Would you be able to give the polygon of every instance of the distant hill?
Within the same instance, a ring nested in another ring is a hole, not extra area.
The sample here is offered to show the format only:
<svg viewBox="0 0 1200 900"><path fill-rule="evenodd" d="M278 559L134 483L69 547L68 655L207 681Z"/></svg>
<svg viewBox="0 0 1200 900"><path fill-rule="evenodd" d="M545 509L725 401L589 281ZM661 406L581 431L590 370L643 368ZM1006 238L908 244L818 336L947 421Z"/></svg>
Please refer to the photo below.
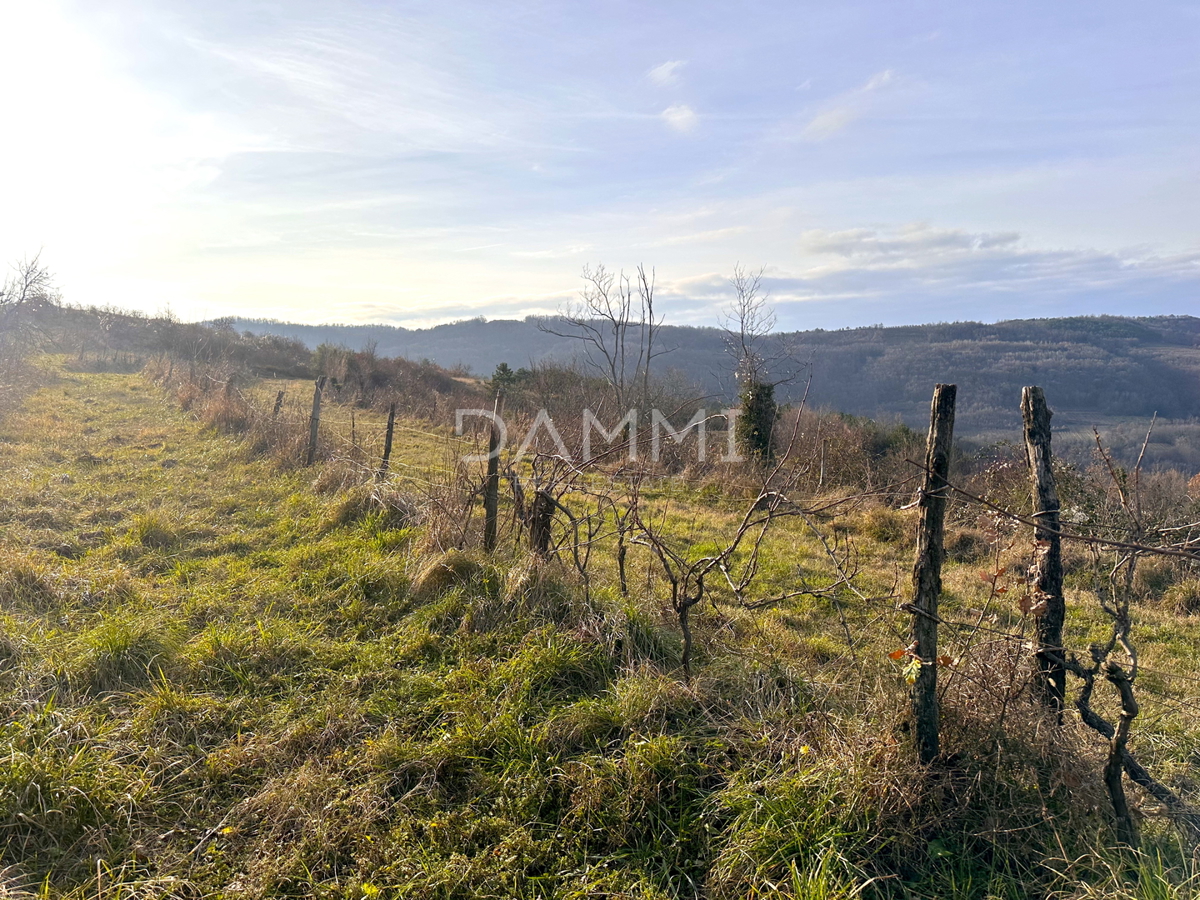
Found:
<svg viewBox="0 0 1200 900"><path fill-rule="evenodd" d="M1200 467L1200 318L1184 316L1132 318L1103 316L1008 321L994 324L964 323L806 331L778 335L775 340L812 373L809 403L856 415L902 420L916 428L926 425L931 388L936 381L959 384L958 434L978 441L1019 438L1019 398L1022 385L1039 384L1046 390L1064 444L1085 444L1093 424L1116 434L1115 443L1130 443L1152 413L1165 420L1156 439L1161 461ZM569 361L580 352L576 343L538 331L537 320L468 320L421 330L386 326L313 326L239 319L230 322L235 329L293 337L313 347L326 342L358 349L373 341L380 354L430 360L446 367L460 366L486 376L503 360L515 368L544 360ZM718 328L664 327L662 344L673 349L661 358L662 369L672 369L707 393L731 395L730 363ZM795 399L801 384L781 389L787 399Z"/></svg>

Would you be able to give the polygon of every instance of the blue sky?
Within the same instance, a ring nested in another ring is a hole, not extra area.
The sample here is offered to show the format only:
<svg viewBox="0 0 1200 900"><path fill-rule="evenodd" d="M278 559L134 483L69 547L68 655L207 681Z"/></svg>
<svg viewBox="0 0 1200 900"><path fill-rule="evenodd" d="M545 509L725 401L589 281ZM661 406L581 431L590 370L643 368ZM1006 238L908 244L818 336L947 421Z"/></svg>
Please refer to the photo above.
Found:
<svg viewBox="0 0 1200 900"><path fill-rule="evenodd" d="M472 316L511 317L554 310L574 295L584 264L655 267L661 304L673 323L715 323L734 264L764 268L783 328L1099 313L1194 313L1200 277L1200 5L1180 3L939 3L313 2L72 2L5 0L0 5L0 120L0 253L9 261L41 249L69 301L173 312L184 318L242 314L309 322L431 323Z"/></svg>

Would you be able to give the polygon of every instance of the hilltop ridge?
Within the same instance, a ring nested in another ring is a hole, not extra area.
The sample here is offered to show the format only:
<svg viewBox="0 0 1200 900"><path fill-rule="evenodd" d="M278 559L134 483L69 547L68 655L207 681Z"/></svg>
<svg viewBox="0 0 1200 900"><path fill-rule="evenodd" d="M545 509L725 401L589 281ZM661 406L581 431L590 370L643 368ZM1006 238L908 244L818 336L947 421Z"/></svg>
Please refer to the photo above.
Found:
<svg viewBox="0 0 1200 900"><path fill-rule="evenodd" d="M1020 387L1034 382L1045 388L1066 442L1071 431L1087 431L1093 426L1141 431L1151 416L1179 424L1200 418L1200 318L1188 316L1126 317L1101 316L1007 321L991 324L963 322L891 327L873 326L833 331L813 330L777 334L774 341L811 373L809 403L856 415L900 420L919 428L927 421L930 385L939 381L959 384L958 434L980 441L1000 439L1018 427ZM286 336L314 347L324 342L358 348L373 341L379 354L424 358L446 367L462 366L485 376L501 361L517 367L548 360L569 361L580 352L571 341L539 331L537 318L521 321L474 319L417 330L385 325L303 325L247 319L226 320L237 330ZM731 369L719 329L668 325L661 332L662 345L673 349L661 358L661 366L698 385L702 391L725 397L732 395ZM780 390L785 399L796 400L807 383L805 378ZM1166 427L1158 437L1176 446L1184 443Z"/></svg>

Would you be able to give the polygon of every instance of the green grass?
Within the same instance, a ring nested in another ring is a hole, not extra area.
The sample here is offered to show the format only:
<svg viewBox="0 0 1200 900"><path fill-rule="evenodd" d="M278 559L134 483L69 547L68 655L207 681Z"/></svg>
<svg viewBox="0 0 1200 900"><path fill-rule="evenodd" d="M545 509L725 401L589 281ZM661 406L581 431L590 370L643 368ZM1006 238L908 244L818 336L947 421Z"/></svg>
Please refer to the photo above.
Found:
<svg viewBox="0 0 1200 900"><path fill-rule="evenodd" d="M1105 847L1112 837L1097 782L1097 743L1072 725L1054 749L1044 747L1044 720L1023 700L996 705L1006 659L985 641L946 694L947 736L958 761L932 779L917 769L903 724L904 684L887 653L905 641L894 600L865 602L846 591L753 612L722 605L696 608L701 661L690 682L679 673L680 641L643 549L631 554L632 597L618 598L608 545L602 545L589 598L564 566L539 567L510 549L488 561L472 550L442 552L430 521L450 445L409 423L395 446L400 475L379 490L363 483L343 457L309 470L292 468L190 418L140 376L62 372L0 423L0 714L0 891L50 897L623 898L1190 896L1182 855L1162 820L1147 819L1146 873L1135 886ZM666 480L647 496L672 536L699 555L735 526L739 499ZM883 597L911 563L908 513L862 510L837 523L861 548L863 594ZM1194 649L1200 622L1171 612L1165 602L1139 609L1139 645L1163 695L1182 689L1170 674L1200 675ZM1197 728L1175 702L1147 692L1136 747L1158 771L1183 783L1195 775ZM763 568L763 593L803 575L816 586L834 579L818 543L796 522L771 537ZM975 561L947 571L947 612L960 619L982 610L998 628L1023 626L1010 600L983 611L987 590ZM1077 644L1103 629L1079 585L1069 628ZM373 440L382 420L357 411L355 430ZM841 617L857 640L847 647Z"/></svg>

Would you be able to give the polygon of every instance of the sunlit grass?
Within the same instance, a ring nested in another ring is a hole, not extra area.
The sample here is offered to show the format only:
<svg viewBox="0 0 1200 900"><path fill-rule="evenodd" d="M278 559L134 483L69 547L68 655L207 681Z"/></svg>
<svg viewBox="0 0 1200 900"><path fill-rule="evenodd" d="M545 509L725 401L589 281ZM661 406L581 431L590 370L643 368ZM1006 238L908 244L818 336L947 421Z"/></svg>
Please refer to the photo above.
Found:
<svg viewBox="0 0 1200 900"><path fill-rule="evenodd" d="M310 470L281 464L184 412L137 375L61 372L0 426L0 713L0 883L47 896L608 897L1020 897L1057 890L1084 896L1188 896L1186 865L1160 820L1150 818L1142 887L1131 886L1110 854L1092 736L1070 729L1061 759L1030 744L1042 721L1024 701L1006 707L1008 738L990 732L991 694L972 701L961 680L946 701L957 766L931 782L914 764L904 724L905 686L888 652L903 646L913 513L865 506L820 524L858 548L858 589L741 610L719 586L697 612L699 664L692 680L681 678L679 637L649 553L632 549L629 598L618 596L611 536L598 546L590 598L566 565L536 566L507 532L500 553L441 547L430 540L429 500L456 455L452 436L407 420L396 441L392 478L380 487L369 476L382 441L383 416L355 409L356 457L334 456ZM1175 612L1165 599L1136 608L1146 687L1135 747L1162 777L1194 778L1197 727L1177 698L1196 697L1198 617ZM647 511L686 552L702 556L730 537L748 500L671 479L646 490ZM946 573L945 616L1008 631L1028 630L1011 591L993 596L982 574L1019 561L1023 546L994 559L970 539ZM764 597L803 580L817 590L836 577L810 527L793 518L768 537L758 588ZM1084 584L1071 586L1070 644L1082 648L1106 629ZM284 416L304 418L312 384L288 382ZM325 422L348 439L350 407L330 401ZM265 381L249 390L268 414L279 384Z"/></svg>

